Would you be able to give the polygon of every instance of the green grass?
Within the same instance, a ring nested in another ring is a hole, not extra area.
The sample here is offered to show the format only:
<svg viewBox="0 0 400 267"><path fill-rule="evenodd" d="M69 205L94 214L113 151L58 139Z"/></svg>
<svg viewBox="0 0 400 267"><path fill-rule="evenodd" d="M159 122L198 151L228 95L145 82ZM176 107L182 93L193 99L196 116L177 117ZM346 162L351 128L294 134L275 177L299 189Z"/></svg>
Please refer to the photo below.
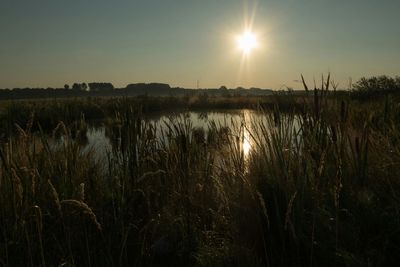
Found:
<svg viewBox="0 0 400 267"><path fill-rule="evenodd" d="M257 99L233 98L228 100L219 98L197 99L171 98L93 99L13 102L3 106L1 118L3 133L0 146L0 266L394 266L400 256L400 183L399 106L395 99L360 101L328 92L326 87L316 91L313 97L274 97ZM145 119L149 112L177 109L240 108L249 106L261 109L264 114L262 119L233 124L231 129L211 122L207 135L184 116L167 121L161 138L156 138L156 127ZM107 156L106 164L97 161L93 151L84 152L79 140L85 136L88 121L105 120L107 135L113 143L113 149ZM245 155L242 143L247 131L253 144L249 155ZM64 137L64 144L56 149L51 145L51 135Z"/></svg>

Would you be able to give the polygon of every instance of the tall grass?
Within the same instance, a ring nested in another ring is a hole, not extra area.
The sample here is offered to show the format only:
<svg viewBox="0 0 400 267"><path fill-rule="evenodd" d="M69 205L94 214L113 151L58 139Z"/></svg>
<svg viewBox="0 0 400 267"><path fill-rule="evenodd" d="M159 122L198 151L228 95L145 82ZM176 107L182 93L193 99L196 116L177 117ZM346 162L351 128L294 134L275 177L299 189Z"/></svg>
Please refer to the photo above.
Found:
<svg viewBox="0 0 400 267"><path fill-rule="evenodd" d="M399 198L400 188L398 167L400 163L398 105L392 100L362 103L335 94L329 90L329 77L312 97L279 99L258 119L243 118L242 122L232 122L229 127L211 121L207 129L195 128L187 116L172 117L161 125L145 120L146 107L137 105L129 99L93 101L90 107L77 108L78 103L54 101L50 108L37 102L34 109L15 103L3 114L9 133L1 140L0 148L0 265L9 266L389 266L397 263L399 252ZM94 150L84 150L82 144L87 128L86 119L106 119L106 133L113 145L104 162L98 160ZM45 120L55 129L52 134L42 126ZM244 145L245 139L252 144L248 155ZM14 110L26 109L17 119ZM41 108L46 109L47 119L40 115ZM102 115L95 115L95 110L102 110ZM54 145L61 137L62 143Z"/></svg>

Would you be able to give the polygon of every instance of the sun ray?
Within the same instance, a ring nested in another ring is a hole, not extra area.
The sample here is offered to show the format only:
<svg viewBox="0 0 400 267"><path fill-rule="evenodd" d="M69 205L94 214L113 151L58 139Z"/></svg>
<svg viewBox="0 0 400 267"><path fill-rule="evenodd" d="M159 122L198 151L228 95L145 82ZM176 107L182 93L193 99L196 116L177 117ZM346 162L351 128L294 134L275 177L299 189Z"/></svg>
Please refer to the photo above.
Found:
<svg viewBox="0 0 400 267"><path fill-rule="evenodd" d="M241 52L241 57L238 72L236 85L241 86L249 86L248 82L250 78L250 55L252 54L253 50L260 47L258 38L259 32L255 32L253 28L254 26L257 11L258 7L258 1L254 1L245 0L243 3L243 15L242 28L243 30L241 34L238 34L234 37L236 42L237 49Z"/></svg>

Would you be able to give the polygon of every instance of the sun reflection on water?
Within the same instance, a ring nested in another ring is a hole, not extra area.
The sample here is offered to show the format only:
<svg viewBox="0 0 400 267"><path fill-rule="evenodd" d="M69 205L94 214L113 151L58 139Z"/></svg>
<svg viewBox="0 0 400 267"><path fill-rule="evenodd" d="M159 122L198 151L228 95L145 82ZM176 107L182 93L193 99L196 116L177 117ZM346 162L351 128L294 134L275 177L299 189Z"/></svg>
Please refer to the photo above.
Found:
<svg viewBox="0 0 400 267"><path fill-rule="evenodd" d="M243 113L243 126L244 124L243 130L243 134L242 147L244 156L246 160L248 159L250 152L252 148L252 143L251 136L249 131L251 128L251 112L248 110L244 110Z"/></svg>
<svg viewBox="0 0 400 267"><path fill-rule="evenodd" d="M247 158L251 149L250 136L250 135L247 129L245 129L244 132L243 144L242 144L244 156Z"/></svg>

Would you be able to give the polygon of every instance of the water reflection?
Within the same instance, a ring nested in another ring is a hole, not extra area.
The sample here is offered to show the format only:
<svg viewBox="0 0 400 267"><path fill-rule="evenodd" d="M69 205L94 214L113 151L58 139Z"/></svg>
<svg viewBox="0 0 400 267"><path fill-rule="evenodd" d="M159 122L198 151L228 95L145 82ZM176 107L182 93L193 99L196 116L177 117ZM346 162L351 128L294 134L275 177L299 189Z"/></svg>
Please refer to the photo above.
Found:
<svg viewBox="0 0 400 267"><path fill-rule="evenodd" d="M243 136L244 134L243 143L243 151L245 159L247 162L249 160L251 152L254 151L255 147L256 147L256 143L254 139L255 137L255 133L257 130L257 126L262 122L266 122L266 115L263 113L250 110L244 110L243 113L243 122L245 126L244 129Z"/></svg>
<svg viewBox="0 0 400 267"><path fill-rule="evenodd" d="M248 158L250 151L252 147L252 143L251 141L250 134L249 130L251 126L251 119L249 111L246 110L245 112L244 110L243 121L244 126L243 131L243 142L242 146L243 148L243 152L246 160Z"/></svg>
<svg viewBox="0 0 400 267"><path fill-rule="evenodd" d="M250 110L237 110L239 111L219 112L191 112L179 114L154 116L147 119L147 123L153 127L155 134L155 138L166 138L166 133L168 133L168 127L171 123L171 121L180 122L187 120L190 122L193 133L193 138L200 136L200 132L204 134L204 140L210 141L213 137L213 130L217 130L217 135L221 136L225 135L229 132L232 136L236 136L238 141L240 142L239 147L246 161L248 159L254 143L250 133L253 121L262 116L260 113ZM87 133L88 139L88 143L83 150L94 149L100 157L106 158L108 153L112 151L115 141L121 139L114 134L123 134L120 129L113 134L108 133L113 129L108 129L104 126L90 128ZM169 140L164 140L167 144Z"/></svg>
<svg viewBox="0 0 400 267"><path fill-rule="evenodd" d="M248 132L246 129L245 134L245 136L243 140L243 151L246 158L247 158L251 149L251 144L248 136ZM246 134L247 132L247 136L246 138Z"/></svg>

